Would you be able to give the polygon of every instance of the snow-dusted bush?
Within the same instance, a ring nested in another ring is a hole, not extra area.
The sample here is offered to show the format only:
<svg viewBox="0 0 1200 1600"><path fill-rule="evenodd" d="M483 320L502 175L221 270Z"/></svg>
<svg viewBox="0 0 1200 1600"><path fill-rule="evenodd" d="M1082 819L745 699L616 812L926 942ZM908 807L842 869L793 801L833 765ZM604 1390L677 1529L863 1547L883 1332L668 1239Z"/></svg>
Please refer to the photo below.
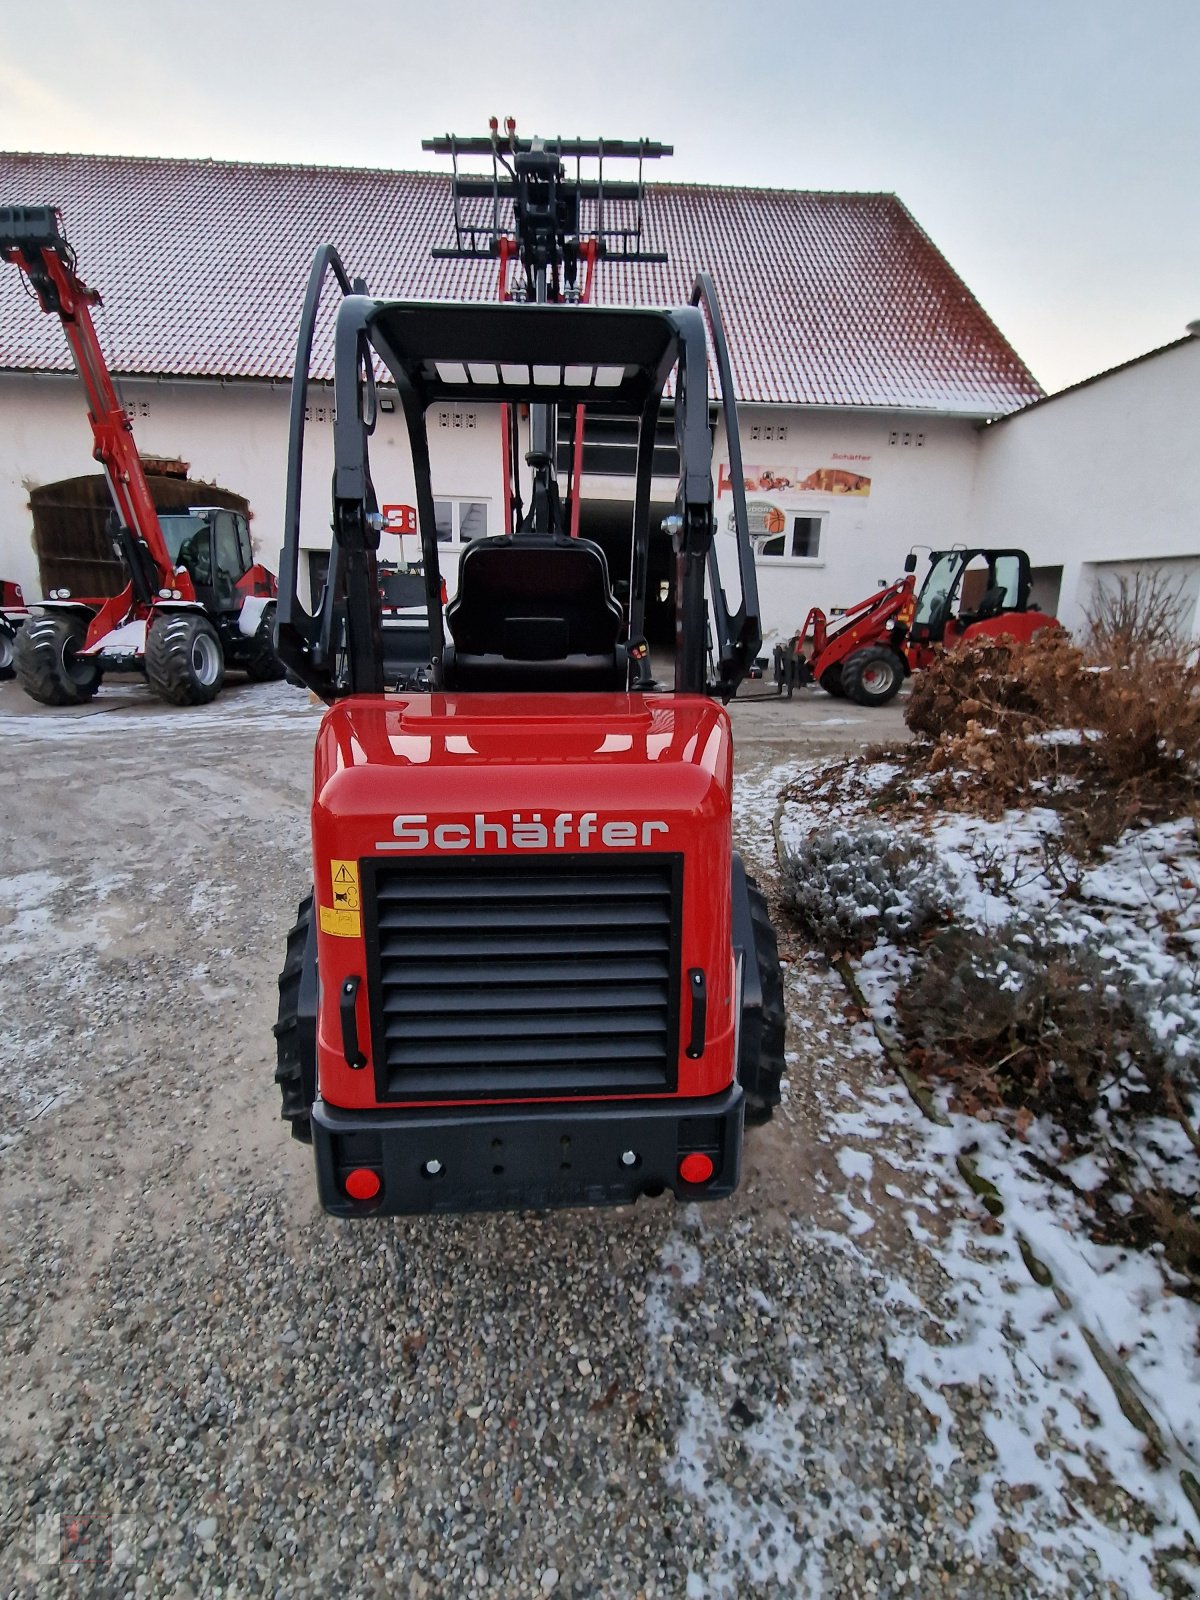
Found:
<svg viewBox="0 0 1200 1600"><path fill-rule="evenodd" d="M1124 1083L1157 1100L1168 1077L1184 1082L1195 1078L1193 996L1169 973L1156 974L1123 958L1105 930L1051 917L1023 917L987 930L956 926L941 930L925 944L909 978L897 994L896 1013L906 1037L928 1067L961 1084L967 1102L1027 1108L1035 1113L1052 1112L1068 1127L1079 1127L1109 1088Z"/></svg>
<svg viewBox="0 0 1200 1600"><path fill-rule="evenodd" d="M863 948L882 936L898 941L912 940L928 927L942 921L952 911L956 891L930 846L922 839L877 828L848 829L837 827L816 831L799 847L781 852L780 873L784 904L809 933L830 949Z"/></svg>

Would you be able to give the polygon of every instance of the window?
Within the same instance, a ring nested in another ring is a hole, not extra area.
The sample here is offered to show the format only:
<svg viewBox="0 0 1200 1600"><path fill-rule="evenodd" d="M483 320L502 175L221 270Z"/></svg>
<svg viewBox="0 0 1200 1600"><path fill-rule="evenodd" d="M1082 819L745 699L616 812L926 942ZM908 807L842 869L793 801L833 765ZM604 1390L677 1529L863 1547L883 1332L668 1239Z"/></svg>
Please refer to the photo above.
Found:
<svg viewBox="0 0 1200 1600"><path fill-rule="evenodd" d="M237 524L232 514L221 512L216 519L216 561L218 569L222 576L231 583L241 576L240 556Z"/></svg>
<svg viewBox="0 0 1200 1600"><path fill-rule="evenodd" d="M465 501L458 504L459 541L463 543L487 536L487 506L485 502Z"/></svg>
<svg viewBox="0 0 1200 1600"><path fill-rule="evenodd" d="M767 536L754 538L757 556L764 558L802 560L818 560L820 556L823 516L815 515L776 512L775 517L783 520L785 525L782 532L772 532Z"/></svg>
<svg viewBox="0 0 1200 1600"><path fill-rule="evenodd" d="M471 500L439 500L434 501L436 537L441 543L467 543L487 535L487 502Z"/></svg>
<svg viewBox="0 0 1200 1600"><path fill-rule="evenodd" d="M243 518L237 517L237 524L239 548L243 571L248 571L254 564L254 555L248 525Z"/></svg>
<svg viewBox="0 0 1200 1600"><path fill-rule="evenodd" d="M329 551L309 550L308 554L310 609L315 611L327 581L330 556Z"/></svg>

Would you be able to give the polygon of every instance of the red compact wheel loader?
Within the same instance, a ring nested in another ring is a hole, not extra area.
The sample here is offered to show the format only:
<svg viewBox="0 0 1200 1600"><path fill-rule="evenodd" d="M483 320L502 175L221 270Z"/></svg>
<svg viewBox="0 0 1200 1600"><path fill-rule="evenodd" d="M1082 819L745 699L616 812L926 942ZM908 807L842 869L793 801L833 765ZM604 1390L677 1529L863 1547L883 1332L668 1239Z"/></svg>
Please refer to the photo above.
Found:
<svg viewBox="0 0 1200 1600"><path fill-rule="evenodd" d="M43 599L14 642L14 670L23 688L33 699L48 705L78 704L94 696L106 670L143 671L153 692L174 705L197 705L212 700L221 689L227 663L260 680L281 678L284 671L273 650L275 576L254 559L246 517L227 509L199 506L159 517L132 433L132 425L117 394L90 313L101 297L82 281L55 207L0 207L0 255L22 270L42 311L59 317L87 397L95 458L103 467L115 510L113 540L129 581L112 599L84 599L59 590Z"/></svg>
<svg viewBox="0 0 1200 1600"><path fill-rule="evenodd" d="M1030 604L1031 574L1029 558L1023 550L956 547L930 553L930 566L918 595L915 591L916 554L906 557L904 577L854 605L831 623L822 609L812 608L803 626L785 646L775 647L775 677L781 691L790 697L795 686L815 682L835 697L845 697L863 706L884 705L897 694L908 674L929 664L938 649L949 649L978 637L1005 635L1025 643L1041 628L1058 625L1057 620Z"/></svg>
<svg viewBox="0 0 1200 1600"><path fill-rule="evenodd" d="M710 350L720 382L735 483L741 480L733 385L714 289L702 275L687 306L666 310L595 307L585 299L596 259L662 260L641 249L642 162L670 152L645 141L524 141L493 123L491 139L438 139L425 147L454 154L455 257L499 260L499 304L380 300L349 279L331 245L316 255L303 314L291 407L290 467L276 647L288 667L328 703L314 751L313 888L289 937L276 1031L283 1118L313 1147L321 1203L340 1217L617 1203L670 1190L683 1201L726 1197L738 1183L744 1121L766 1119L780 1098L785 1010L776 944L764 901L732 847L730 722L723 705L753 661L761 636L743 493L727 573L717 566L707 370ZM376 553L382 528L369 457L378 362L394 386L411 450L429 637L428 690L387 692ZM443 610L426 419L431 408L464 401L498 420L506 487L506 532L465 545L456 595ZM344 293L336 315L333 535L328 579L314 614L297 597L306 375L326 274ZM579 514L579 451L566 448L567 484L558 482L556 412L563 407L581 435L591 418L637 418L639 440L625 606L616 601L604 550L571 531ZM680 477L661 535L672 544L677 625L673 683L653 680L644 637L654 438L670 380ZM612 181L603 164L623 155L639 161L638 182ZM460 155L492 157L491 177L458 172ZM711 618L715 677L706 674ZM735 605L721 585L739 578Z"/></svg>

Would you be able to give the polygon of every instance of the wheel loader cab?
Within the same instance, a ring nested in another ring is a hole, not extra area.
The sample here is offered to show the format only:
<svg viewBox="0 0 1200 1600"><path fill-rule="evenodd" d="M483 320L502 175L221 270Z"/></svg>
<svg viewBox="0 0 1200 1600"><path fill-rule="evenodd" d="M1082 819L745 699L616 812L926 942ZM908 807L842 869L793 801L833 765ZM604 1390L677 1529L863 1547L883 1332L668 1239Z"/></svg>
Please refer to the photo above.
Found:
<svg viewBox="0 0 1200 1600"><path fill-rule="evenodd" d="M1029 609L1030 571L1027 555L1018 549L956 549L931 553L931 564L916 602L910 637L914 645L949 643L971 626Z"/></svg>

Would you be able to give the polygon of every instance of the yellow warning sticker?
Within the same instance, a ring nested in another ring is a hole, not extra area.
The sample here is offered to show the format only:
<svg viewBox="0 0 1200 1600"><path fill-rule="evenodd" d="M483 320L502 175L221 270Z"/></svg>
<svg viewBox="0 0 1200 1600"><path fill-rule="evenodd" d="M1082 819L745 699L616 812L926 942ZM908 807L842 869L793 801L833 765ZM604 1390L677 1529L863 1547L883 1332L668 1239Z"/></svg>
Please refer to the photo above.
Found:
<svg viewBox="0 0 1200 1600"><path fill-rule="evenodd" d="M320 906L320 928L323 933L331 936L356 938L361 937L361 917L358 910L338 910Z"/></svg>
<svg viewBox="0 0 1200 1600"><path fill-rule="evenodd" d="M361 905L360 896L359 868L357 861L332 859L330 865L334 908L341 911L358 911Z"/></svg>

